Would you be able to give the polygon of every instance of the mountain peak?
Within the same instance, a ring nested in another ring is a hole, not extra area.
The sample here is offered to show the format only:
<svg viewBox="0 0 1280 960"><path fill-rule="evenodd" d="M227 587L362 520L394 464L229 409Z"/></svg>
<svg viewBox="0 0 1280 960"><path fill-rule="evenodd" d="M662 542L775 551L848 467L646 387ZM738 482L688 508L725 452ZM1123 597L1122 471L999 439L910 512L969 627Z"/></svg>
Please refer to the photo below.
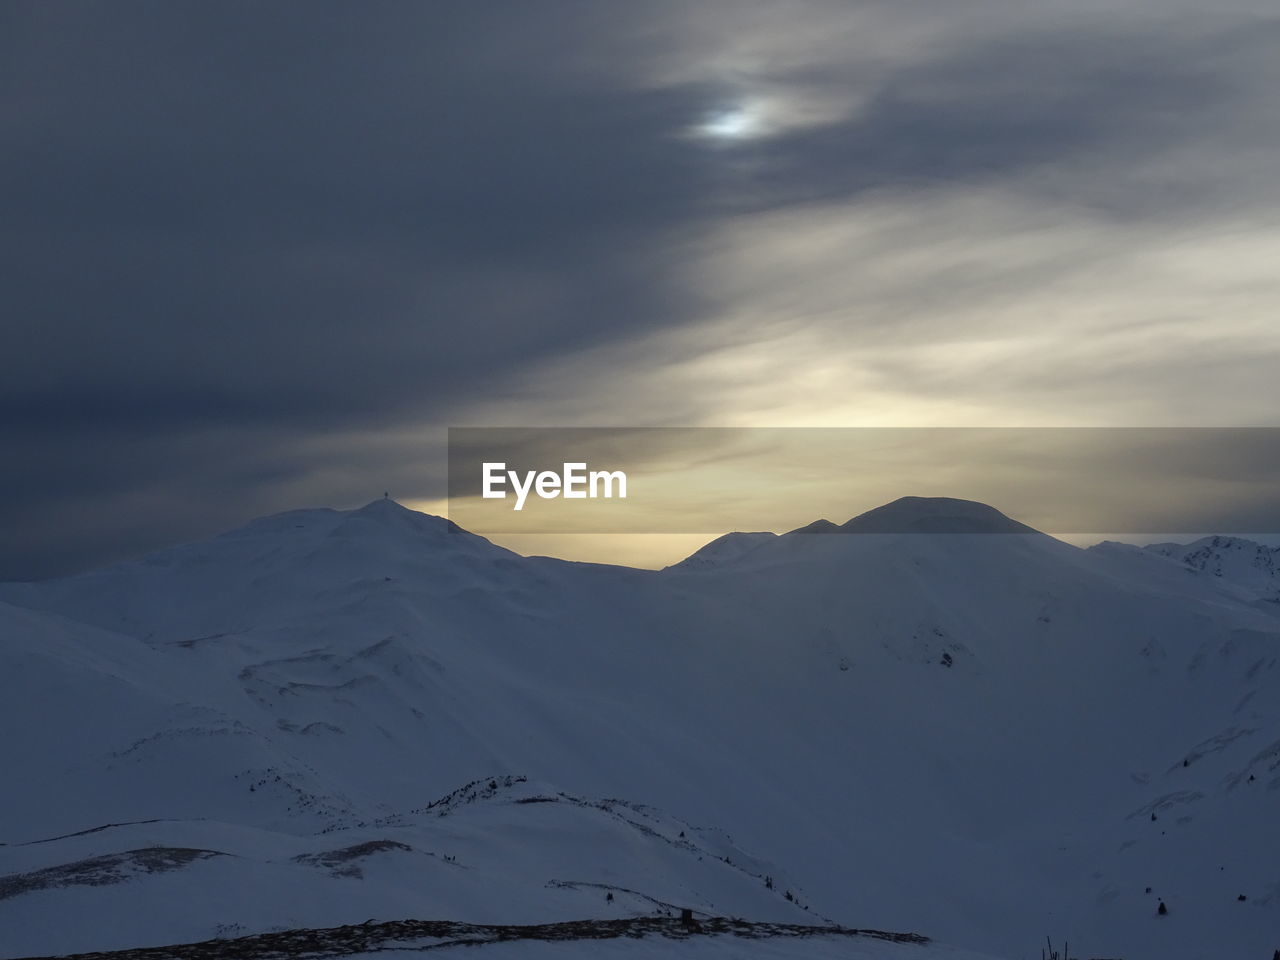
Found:
<svg viewBox="0 0 1280 960"><path fill-rule="evenodd" d="M737 560L762 544L776 540L777 535L771 532L732 532L715 539L681 561L664 569L679 570L703 569L722 566Z"/></svg>
<svg viewBox="0 0 1280 960"><path fill-rule="evenodd" d="M793 533L811 534L816 533L835 533L840 531L840 526L827 519L818 519L806 525L788 532Z"/></svg>
<svg viewBox="0 0 1280 960"><path fill-rule="evenodd" d="M974 501L944 497L905 496L852 518L838 528L842 533L960 533L964 534L1009 533L1036 533L1033 528L1012 519L989 505Z"/></svg>
<svg viewBox="0 0 1280 960"><path fill-rule="evenodd" d="M459 529L446 518L412 509L388 497L382 497L345 513L348 518L374 522L395 527L403 527L419 532L439 532L447 530L455 531Z"/></svg>
<svg viewBox="0 0 1280 960"><path fill-rule="evenodd" d="M467 541L493 546L488 540L461 528L450 519L410 508L389 497L384 496L358 508L346 511L344 515L349 521L354 520L361 526L366 522L371 522L381 527L404 530L416 534L426 534L436 536L446 533L463 535L457 542ZM507 553L504 548L495 548Z"/></svg>
<svg viewBox="0 0 1280 960"><path fill-rule="evenodd" d="M384 497L373 500L361 507L351 511L352 513L371 516L386 515L391 515L417 512L384 495Z"/></svg>

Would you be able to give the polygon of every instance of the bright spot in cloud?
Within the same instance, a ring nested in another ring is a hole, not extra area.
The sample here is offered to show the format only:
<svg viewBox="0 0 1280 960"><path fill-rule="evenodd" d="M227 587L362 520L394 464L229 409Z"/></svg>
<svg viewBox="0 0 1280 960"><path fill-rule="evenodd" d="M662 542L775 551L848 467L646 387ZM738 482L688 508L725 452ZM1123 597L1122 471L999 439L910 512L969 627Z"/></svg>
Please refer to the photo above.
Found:
<svg viewBox="0 0 1280 960"><path fill-rule="evenodd" d="M742 96L707 112L688 132L699 138L729 143L773 137L787 131L844 122L856 113L858 105L847 93L841 98L824 97L813 91L793 90L761 91Z"/></svg>
<svg viewBox="0 0 1280 960"><path fill-rule="evenodd" d="M724 140L739 140L763 134L765 126L760 108L747 104L737 104L714 112L696 127L696 132L707 137Z"/></svg>

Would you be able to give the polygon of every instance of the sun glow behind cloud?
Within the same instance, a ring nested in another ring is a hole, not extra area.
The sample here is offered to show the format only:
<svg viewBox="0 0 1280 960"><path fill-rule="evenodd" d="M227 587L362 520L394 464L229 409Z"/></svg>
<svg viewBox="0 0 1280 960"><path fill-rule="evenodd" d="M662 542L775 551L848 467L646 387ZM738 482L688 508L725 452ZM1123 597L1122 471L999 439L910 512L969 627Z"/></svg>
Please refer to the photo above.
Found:
<svg viewBox="0 0 1280 960"><path fill-rule="evenodd" d="M813 129L849 121L865 104L866 92L855 89L841 89L836 96L829 91L817 90L798 85L787 86L750 81L732 84L738 88L733 95L708 110L688 132L696 139L713 144L742 145L806 129Z"/></svg>
<svg viewBox="0 0 1280 960"><path fill-rule="evenodd" d="M588 403L558 413L561 423L635 425L634 410L645 409L648 423L755 426L968 426L1275 425L1258 413L1260 397L1280 398L1273 375L1280 337L1266 310L1278 289L1264 252L1274 250L1280 236L1270 216L1237 212L1193 222L1131 222L1044 201L1029 182L922 194L887 192L837 204L773 211L737 218L689 249L689 280L706 297L706 319L617 347L605 345L559 361L525 383L526 394L476 412L471 421L491 424L523 422L572 375ZM676 562L698 544L630 534L529 534L494 537L512 549L647 566ZM838 522L881 501L842 483L829 500L793 525L827 514ZM883 500L902 494L964 495L947 483L927 488L909 481L875 494ZM757 527L781 530L761 514ZM598 381L583 370L606 371ZM993 505L1013 507L1007 496Z"/></svg>
<svg viewBox="0 0 1280 960"><path fill-rule="evenodd" d="M709 114L693 129L696 134L713 140L728 141L744 140L760 136L766 132L765 114L761 104L741 103L715 110Z"/></svg>
<svg viewBox="0 0 1280 960"><path fill-rule="evenodd" d="M721 140L742 140L762 131L763 125L759 110L746 104L716 111L700 124L698 130L703 136L721 138Z"/></svg>

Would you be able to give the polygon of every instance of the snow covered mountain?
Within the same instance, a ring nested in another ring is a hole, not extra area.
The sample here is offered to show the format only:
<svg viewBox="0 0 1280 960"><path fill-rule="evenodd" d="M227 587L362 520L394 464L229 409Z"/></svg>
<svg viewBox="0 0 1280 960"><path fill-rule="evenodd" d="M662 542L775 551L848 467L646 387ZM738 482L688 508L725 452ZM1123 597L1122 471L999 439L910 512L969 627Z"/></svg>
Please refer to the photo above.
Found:
<svg viewBox="0 0 1280 960"><path fill-rule="evenodd" d="M1104 542L1090 549L1120 557L1126 556L1141 562L1156 558L1172 561L1185 569L1204 576L1218 578L1228 590L1241 589L1263 601L1280 603L1280 547L1271 547L1248 539L1231 536L1209 536L1187 543L1158 543L1139 548L1132 545Z"/></svg>
<svg viewBox="0 0 1280 960"><path fill-rule="evenodd" d="M676 564L671 565L667 570L684 570L703 569L737 561L745 554L770 541L776 539L777 535L771 532L734 532L718 537Z"/></svg>
<svg viewBox="0 0 1280 960"><path fill-rule="evenodd" d="M851 535L731 534L662 572L526 558L387 500L354 511L298 510L139 561L63 580L0 586L0 770L0 957L61 953L410 918L507 925L667 916L681 909L766 922L913 931L1000 957L1035 956L1047 933L1083 956L1142 958L1263 957L1280 944L1280 610L1158 556L1139 564L1113 550L1080 550L1033 531L981 504L907 497L833 529ZM764 940L731 956L945 956L942 946L883 942L773 946Z"/></svg>

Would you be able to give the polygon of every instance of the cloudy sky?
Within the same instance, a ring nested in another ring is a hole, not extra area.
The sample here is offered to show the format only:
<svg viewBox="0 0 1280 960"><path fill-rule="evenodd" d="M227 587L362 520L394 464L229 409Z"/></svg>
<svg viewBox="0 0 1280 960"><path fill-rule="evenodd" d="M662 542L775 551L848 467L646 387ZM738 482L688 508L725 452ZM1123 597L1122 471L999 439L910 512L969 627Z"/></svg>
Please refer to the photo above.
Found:
<svg viewBox="0 0 1280 960"><path fill-rule="evenodd" d="M1279 426L1280 396L1280 14L1273 3L1094 0L567 2L549 0L389 3L10 0L0 7L0 440L0 580L60 574L223 529L265 512L308 505L354 506L383 494L430 506L444 497L444 429L450 425L993 426Z"/></svg>

